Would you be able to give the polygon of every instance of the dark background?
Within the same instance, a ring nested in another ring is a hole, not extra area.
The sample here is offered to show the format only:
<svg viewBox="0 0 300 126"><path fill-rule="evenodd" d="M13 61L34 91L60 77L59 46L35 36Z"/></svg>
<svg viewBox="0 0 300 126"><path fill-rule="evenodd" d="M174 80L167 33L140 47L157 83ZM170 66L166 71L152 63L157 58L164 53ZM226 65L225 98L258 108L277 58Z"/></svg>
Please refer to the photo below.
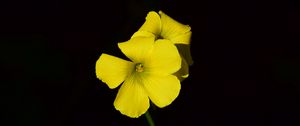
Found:
<svg viewBox="0 0 300 126"><path fill-rule="evenodd" d="M192 35L191 49L194 63L190 68L190 77L182 82L182 88L179 97L169 106L163 109L151 108L150 111L157 126L185 125L190 126L265 126L269 125L292 126L300 126L300 117L299 108L300 60L297 44L299 40L300 16L299 1L271 1L249 0L232 1L220 0L204 0L200 1L184 0L134 0L124 1L108 0L104 1L100 0L71 1L51 0L44 1L38 0L16 1L0 1L0 59L1 80L0 84L1 126L15 125L48 126L142 126L147 124L143 116L137 119L132 119L122 115L112 106L118 90L111 90L103 83L96 78L94 69L96 60L104 52L121 58L125 57L119 50L115 43L125 41L143 24L146 15L149 10L162 10L167 14L177 20L192 27L193 37Z"/></svg>

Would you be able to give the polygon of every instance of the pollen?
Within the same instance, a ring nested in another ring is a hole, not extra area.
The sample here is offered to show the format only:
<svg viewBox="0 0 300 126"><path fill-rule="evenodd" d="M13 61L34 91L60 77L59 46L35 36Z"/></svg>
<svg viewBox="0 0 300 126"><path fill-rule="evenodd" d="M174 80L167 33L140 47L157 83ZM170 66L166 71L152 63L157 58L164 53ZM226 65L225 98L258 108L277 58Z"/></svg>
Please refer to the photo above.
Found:
<svg viewBox="0 0 300 126"><path fill-rule="evenodd" d="M144 71L143 64L139 63L138 62L135 66L135 70L138 72L143 72Z"/></svg>

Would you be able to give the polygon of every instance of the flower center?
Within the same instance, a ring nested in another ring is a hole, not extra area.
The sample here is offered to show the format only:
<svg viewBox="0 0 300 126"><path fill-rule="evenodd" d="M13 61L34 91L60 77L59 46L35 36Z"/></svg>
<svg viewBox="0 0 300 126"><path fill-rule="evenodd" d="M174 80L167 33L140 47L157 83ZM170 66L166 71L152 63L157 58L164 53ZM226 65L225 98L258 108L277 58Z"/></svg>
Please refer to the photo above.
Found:
<svg viewBox="0 0 300 126"><path fill-rule="evenodd" d="M156 38L156 40L160 39L164 39L165 38L160 35L157 35Z"/></svg>
<svg viewBox="0 0 300 126"><path fill-rule="evenodd" d="M143 64L141 63L137 63L135 66L135 70L138 72L143 72L144 71Z"/></svg>

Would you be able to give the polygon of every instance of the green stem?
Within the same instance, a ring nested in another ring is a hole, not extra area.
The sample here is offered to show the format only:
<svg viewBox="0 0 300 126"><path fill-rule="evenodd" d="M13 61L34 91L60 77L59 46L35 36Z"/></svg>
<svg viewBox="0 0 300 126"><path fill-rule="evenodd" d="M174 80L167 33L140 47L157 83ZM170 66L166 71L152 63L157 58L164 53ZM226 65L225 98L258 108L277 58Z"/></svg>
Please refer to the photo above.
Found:
<svg viewBox="0 0 300 126"><path fill-rule="evenodd" d="M145 114L147 121L149 125L150 126L155 126L154 122L148 110Z"/></svg>

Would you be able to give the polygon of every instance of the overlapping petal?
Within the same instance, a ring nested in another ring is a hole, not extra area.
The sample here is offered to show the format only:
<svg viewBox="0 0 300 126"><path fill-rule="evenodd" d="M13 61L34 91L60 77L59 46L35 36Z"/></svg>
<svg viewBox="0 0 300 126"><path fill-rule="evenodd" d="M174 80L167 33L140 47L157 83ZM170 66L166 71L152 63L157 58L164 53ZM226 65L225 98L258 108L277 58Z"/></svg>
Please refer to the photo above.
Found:
<svg viewBox="0 0 300 126"><path fill-rule="evenodd" d="M98 78L108 85L108 87L112 89L115 88L121 84L125 79L127 77L130 75L134 67L134 64L131 62L106 54L103 53L97 61L96 64L96 74L97 78Z"/></svg>
<svg viewBox="0 0 300 126"><path fill-rule="evenodd" d="M192 32L190 31L187 32L182 34L181 34L172 38L173 37L169 38L169 39L176 44L184 44L189 45L190 44Z"/></svg>
<svg viewBox="0 0 300 126"><path fill-rule="evenodd" d="M182 44L175 44L175 45L177 48L182 58L185 59L188 65L192 65L193 63L193 62L190 49L190 45Z"/></svg>
<svg viewBox="0 0 300 126"><path fill-rule="evenodd" d="M162 28L161 29L161 33L160 33L162 37L168 39L172 40L173 39L172 43L185 43L189 44L189 37L191 36L189 32L190 32L191 28L189 25L185 25L178 22L167 15L161 11L159 11L159 13L161 17Z"/></svg>
<svg viewBox="0 0 300 126"><path fill-rule="evenodd" d="M157 38L162 38L171 40L173 43L178 44L190 44L191 32L191 28L189 25L185 25L178 22L161 11L159 11L159 14L153 11L150 11L147 15L145 22L138 31L134 33L132 37L144 36L148 36L150 35L149 33L153 34Z"/></svg>
<svg viewBox="0 0 300 126"><path fill-rule="evenodd" d="M140 31L135 32L132 36L131 38L140 37L151 37L156 38L155 34L152 33L148 31L144 31L140 30Z"/></svg>
<svg viewBox="0 0 300 126"><path fill-rule="evenodd" d="M133 118L136 118L145 113L149 107L149 99L147 94L142 85L141 79L138 74L137 76L136 74L126 79L126 80L122 85L118 92L117 96L114 102L114 104L115 108L121 112L123 114Z"/></svg>
<svg viewBox="0 0 300 126"><path fill-rule="evenodd" d="M181 65L181 59L179 54L177 50L175 45L169 40L165 39L160 39L155 42L150 56L145 62L145 72L147 72L159 75L169 75L174 73L180 69Z"/></svg>
<svg viewBox="0 0 300 126"><path fill-rule="evenodd" d="M147 15L145 22L140 28L139 31L147 31L155 35L159 35L161 31L161 22L160 17L156 12L152 11L150 11Z"/></svg>
<svg viewBox="0 0 300 126"><path fill-rule="evenodd" d="M136 63L139 63L144 62L144 59L148 58L150 52L153 47L154 39L156 38L152 37L134 37L126 42L118 43L118 46L125 55L129 58Z"/></svg>
<svg viewBox="0 0 300 126"><path fill-rule="evenodd" d="M175 73L173 74L181 81L182 81L189 76L189 66L184 58L182 58L182 61L180 70L179 70Z"/></svg>

